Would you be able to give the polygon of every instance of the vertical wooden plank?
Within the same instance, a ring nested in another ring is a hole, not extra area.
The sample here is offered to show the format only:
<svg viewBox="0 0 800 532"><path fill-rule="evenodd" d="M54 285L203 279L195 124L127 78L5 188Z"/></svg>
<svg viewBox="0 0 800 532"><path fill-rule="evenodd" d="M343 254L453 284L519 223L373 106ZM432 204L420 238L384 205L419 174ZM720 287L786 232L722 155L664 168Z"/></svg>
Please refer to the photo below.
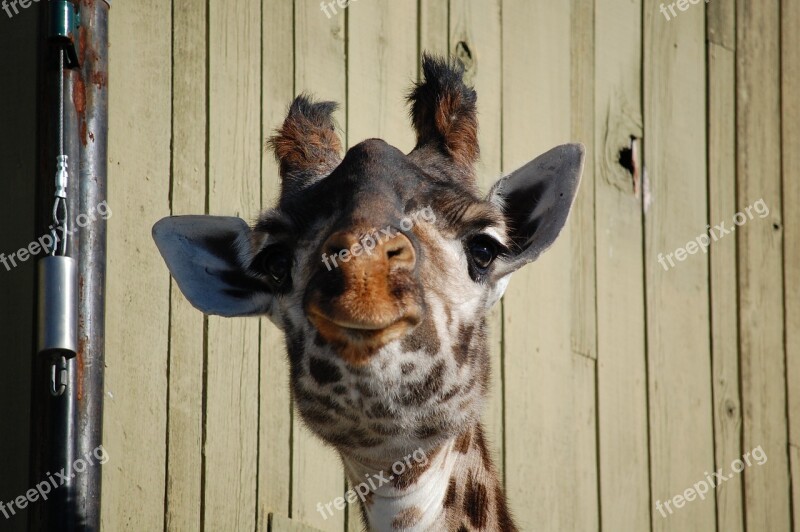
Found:
<svg viewBox="0 0 800 532"><path fill-rule="evenodd" d="M714 223L727 219L736 211L736 119L735 0L708 3L707 27L708 49L708 130L709 220ZM712 365L714 432L716 469L729 464L742 456L741 439L741 399L739 391L738 331L737 315L736 238L727 238L714 243L710 250L711 324L712 332ZM742 476L735 476L716 488L718 531L744 531L742 487Z"/></svg>
<svg viewBox="0 0 800 532"><path fill-rule="evenodd" d="M650 426L652 518L654 530L713 530L716 525L715 497L696 499L670 512L659 505L684 492L715 467L711 388L708 259L693 240L706 232L707 214L705 15L703 4L695 5L668 21L656 3L644 3L644 40L645 98L644 102L646 187L645 212L645 269L647 321L647 348ZM682 262L670 254L685 246L696 251Z"/></svg>
<svg viewBox="0 0 800 532"><path fill-rule="evenodd" d="M595 88L594 52L595 38L595 1L572 0L572 26L573 30L571 54L572 105L572 120L571 127L573 141L583 143L586 149L586 163L582 178L580 191L574 205L570 223L574 234L572 255L574 264L573 275L572 351L596 360L597 356L595 242L595 186L594 182Z"/></svg>
<svg viewBox="0 0 800 532"><path fill-rule="evenodd" d="M780 28L780 1L766 0L756 3L739 0L737 4L737 193L737 206L741 211L762 198L771 211L764 220L758 218L737 229L738 246L739 315L741 380L744 429L743 451L760 446L768 457L768 463L744 470L745 517L747 530L788 530L790 526L790 492L787 453L786 375L784 343L783 280L782 255L783 221L781 217Z"/></svg>
<svg viewBox="0 0 800 532"><path fill-rule="evenodd" d="M345 17L354 10L361 9L365 2L352 3L345 13L341 9L329 18L320 11L320 3L315 0L296 0L295 8L295 85L298 92L309 92L321 99L337 101L341 106L335 116L340 126L344 126L346 113ZM315 527L324 531L336 532L344 529L345 513L340 511L327 518L318 512L316 504L328 502L344 494L344 475L338 455L308 431L302 423L295 421L293 429L293 443L292 519Z"/></svg>
<svg viewBox="0 0 800 532"><path fill-rule="evenodd" d="M367 138L382 138L404 152L409 152L415 144L413 132L409 124L405 95L410 84L417 79L417 0L394 0L390 2L375 1L354 3L348 10L350 34L348 48L348 101L355 105L348 105L348 145L352 146Z"/></svg>
<svg viewBox="0 0 800 532"><path fill-rule="evenodd" d="M204 317L185 298L172 279L170 295L170 315L167 444L167 481L165 526L166 530L199 530L201 521L200 504L202 497L201 475L202 467ZM206 197L206 138L207 128L206 105L206 2L202 0L173 0L173 41L172 146L172 194L171 215L204 213Z"/></svg>
<svg viewBox="0 0 800 532"><path fill-rule="evenodd" d="M585 481L595 467L594 459L586 456L583 450L584 438L593 439L594 397L594 373L587 358L573 353L571 347L572 227L567 227L553 247L538 262L515 274L505 296L505 452L507 493L521 529L569 530L582 528L585 522L597 519L597 498L584 497ZM508 172L556 145L571 139L571 4L539 0L504 0L502 8L503 47L503 171Z"/></svg>
<svg viewBox="0 0 800 532"><path fill-rule="evenodd" d="M645 344L644 279L642 253L642 170L634 175L620 164L620 153L641 146L642 129L641 88L641 4L632 5L624 0L596 0L595 5L595 106L594 113L596 230L598 430L601 525L604 530L647 530L650 526L649 478ZM640 166L639 154L630 153L633 161Z"/></svg>
<svg viewBox="0 0 800 532"><path fill-rule="evenodd" d="M594 162L595 145L595 1L572 0L571 71L571 125L572 140L584 144L586 151L586 160L579 193L574 205L570 220L571 244L571 308L570 343L577 374L574 380L588 384L576 390L577 404L582 406L578 420L581 428L576 443L576 455L581 466L578 470L576 496L584 500L580 513L575 519L576 530L600 530L599 470L597 384L597 308L596 267L595 174Z"/></svg>
<svg viewBox="0 0 800 532"><path fill-rule="evenodd" d="M261 322L260 380L258 482L258 531L267 531L270 512L287 518L290 514L292 443L292 410L288 380L289 370L282 333L265 317ZM262 139L264 143L282 123L294 94L294 3L283 0L263 0L262 26ZM278 199L280 188L279 169L271 150L262 154L262 209L271 207Z"/></svg>
<svg viewBox="0 0 800 532"><path fill-rule="evenodd" d="M249 219L256 215L260 206L261 131L260 126L261 12L259 0L249 0L233 3L212 0L209 5L209 178L209 214L240 216ZM255 529L257 453L259 322L254 319L228 319L209 317L208 324L206 375L206 423L204 437L204 527L210 530Z"/></svg>
<svg viewBox="0 0 800 532"><path fill-rule="evenodd" d="M501 0L450 0L450 51L465 65L465 81L474 86L478 94L480 160L477 165L478 180L482 191L487 192L502 173L502 53ZM503 471L503 389L502 374L502 303L498 303L492 310L488 318L490 330L490 350L492 373L490 382L489 399L483 418L494 462L502 477Z"/></svg>
<svg viewBox="0 0 800 532"><path fill-rule="evenodd" d="M171 85L171 3L149 0L135 3L115 5L109 32L114 38L114 55L109 74L109 131L126 132L109 136L109 204L113 213L108 223L108 249L104 431L103 442L112 460L103 468L103 493L102 529L160 530L164 525L166 440L167 354L169 307L169 276L150 236L150 229L157 220L169 214ZM142 39L141 28L147 28L148 39Z"/></svg>
<svg viewBox="0 0 800 532"><path fill-rule="evenodd" d="M783 167L784 283L784 291L787 375L787 382L789 426L789 440L794 531L800 532L800 211L797 207L800 202L800 181L798 174L800 167L800 33L796 30L800 23L800 3L788 0L781 2L782 40L782 97Z"/></svg>
<svg viewBox="0 0 800 532"><path fill-rule="evenodd" d="M419 0L419 43L420 53L427 52L433 54L447 56L452 48L450 41L450 30L452 19L451 11L457 11L462 2L449 0Z"/></svg>

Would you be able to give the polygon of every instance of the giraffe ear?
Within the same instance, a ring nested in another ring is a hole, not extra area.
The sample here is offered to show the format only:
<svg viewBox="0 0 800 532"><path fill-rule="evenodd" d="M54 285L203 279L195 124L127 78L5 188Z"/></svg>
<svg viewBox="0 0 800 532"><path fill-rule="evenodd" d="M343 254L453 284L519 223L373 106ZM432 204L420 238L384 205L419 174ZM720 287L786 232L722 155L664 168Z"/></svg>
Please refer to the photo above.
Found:
<svg viewBox="0 0 800 532"><path fill-rule="evenodd" d="M295 192L304 188L315 181L330 174L340 163L342 147L341 141L337 133L333 115L338 105L334 102L314 102L308 95L300 95L294 101L283 124L268 141L268 145L272 149L279 164L282 181L282 193Z"/></svg>
<svg viewBox="0 0 800 532"><path fill-rule="evenodd" d="M411 104L411 117L417 137L417 144L411 156L422 160L430 152L438 153L448 158L456 167L461 175L474 176L474 165L479 155L477 109L477 96L475 90L467 86L463 80L464 72L463 65L455 60L450 61L425 54L423 58L422 67L424 79L413 87L408 99Z"/></svg>
<svg viewBox="0 0 800 532"><path fill-rule="evenodd" d="M249 274L243 264L241 251L249 242L250 228L244 220L232 217L202 216L175 216L165 218L156 223L152 231L155 242L169 270L182 292L194 307L206 314L229 317L268 314L271 308L273 298L265 284Z"/></svg>
<svg viewBox="0 0 800 532"><path fill-rule="evenodd" d="M509 256L499 261L495 269L495 278L499 279L535 260L552 245L565 225L579 186L586 151L582 144L566 144L557 147L540 156L496 183L489 194L489 200L501 208L506 216L512 252Z"/></svg>

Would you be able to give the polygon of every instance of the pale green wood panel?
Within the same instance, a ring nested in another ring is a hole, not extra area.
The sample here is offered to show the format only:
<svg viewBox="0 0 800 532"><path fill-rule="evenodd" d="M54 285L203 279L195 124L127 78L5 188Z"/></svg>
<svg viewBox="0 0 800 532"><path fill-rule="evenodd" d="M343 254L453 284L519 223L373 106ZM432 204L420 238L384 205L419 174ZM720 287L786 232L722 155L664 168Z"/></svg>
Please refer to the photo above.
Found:
<svg viewBox="0 0 800 532"><path fill-rule="evenodd" d="M794 532L800 532L800 207L800 136L800 32L796 31L800 23L800 2L786 1L781 3L782 33L782 76L782 89L783 179L782 183L784 242L784 288L787 377L789 429L789 456L791 469L792 505Z"/></svg>
<svg viewBox="0 0 800 532"><path fill-rule="evenodd" d="M202 478L203 390L204 316L187 301L173 279L171 283L170 306L169 379L167 434L167 481L165 529L170 530L199 530L201 521ZM207 124L206 101L206 2L196 0L174 0L173 41L172 140L172 215L199 214L205 212L207 160L206 145Z"/></svg>
<svg viewBox="0 0 800 532"><path fill-rule="evenodd" d="M260 207L261 132L260 127L261 95L261 2L249 0L233 3L212 0L209 5L209 182L208 201L210 214L238 216L249 219L256 215ZM209 316L206 365L206 424L204 438L204 523L207 530L249 530L255 528L257 472L259 322L255 319L227 319Z"/></svg>
<svg viewBox="0 0 800 532"><path fill-rule="evenodd" d="M594 154L596 217L597 340L599 468L602 530L647 530L650 525L649 475L645 347L645 323L642 242L642 190L644 174L641 168L642 96L641 6L622 0L598 0L595 5L595 61ZM620 164L620 154L625 149L632 150L631 157L639 169L635 176Z"/></svg>
<svg viewBox="0 0 800 532"><path fill-rule="evenodd" d="M743 419L743 453L760 446L768 457L768 462L761 466L751 467L744 472L745 519L747 530L788 530L790 526L790 492L787 451L788 447L783 297L783 230L781 182L780 21L780 1L766 0L756 3L739 0L737 4L737 209L742 210L762 198L770 210L770 215L762 220L758 217L736 230L738 249L739 328Z"/></svg>
<svg viewBox="0 0 800 532"><path fill-rule="evenodd" d="M709 220L713 223L726 219L736 212L736 153L735 32L735 0L725 0L708 5L707 29L708 45L708 162ZM729 464L742 455L741 439L742 421L739 375L737 308L736 238L728 238L715 243L710 250L710 273L712 333L712 371L715 455L716 467ZM717 526L720 531L744 530L742 488L742 476L737 476L717 487Z"/></svg>
<svg viewBox="0 0 800 532"><path fill-rule="evenodd" d="M109 66L109 149L108 202L113 214L108 223L106 318L106 357L103 444L111 459L103 468L102 502L102 529L107 530L158 530L163 528L165 511L167 380L167 357L170 283L168 273L150 235L150 229L157 220L169 214L171 83L171 6L169 2L145 1L115 5L108 29L114 40L114 51ZM141 28L148 28L149 39L142 40Z"/></svg>
<svg viewBox="0 0 800 532"><path fill-rule="evenodd" d="M348 145L352 146L368 138L382 138L406 153L414 147L415 141L409 122L405 97L410 86L417 79L418 67L418 17L416 0L362 1L351 4L347 12L349 22L347 87L348 91Z"/></svg>
<svg viewBox="0 0 800 532"><path fill-rule="evenodd" d="M649 397L652 513L653 529L679 531L690 529L713 530L716 525L715 497L696 499L679 508L670 506L666 510L655 506L683 493L715 467L714 454L710 356L708 256L694 247L694 254L674 258L675 266L659 261L659 254L671 254L705 232L708 221L707 210L705 15L703 5L695 6L668 22L655 4L645 3L644 11L645 169L645 274L647 305L647 349Z"/></svg>
<svg viewBox="0 0 800 532"><path fill-rule="evenodd" d="M587 455L585 442L594 438L594 400L585 393L593 388L594 373L584 356L573 354L571 346L572 227L566 227L557 242L538 262L515 274L506 293L504 310L505 404L506 419L505 434L506 485L512 508L523 531L538 528L550 530L579 529L597 519L597 497L586 496L585 478L590 478L596 466L591 450ZM508 172L556 145L571 140L571 3L519 0L505 0L502 6L503 40L503 171Z"/></svg>
<svg viewBox="0 0 800 532"><path fill-rule="evenodd" d="M287 518L290 514L292 447L292 409L288 380L289 370L283 335L267 318L261 319L258 476L258 531L266 532L270 513ZM266 141L283 122L289 105L294 96L294 4L285 0L264 0L262 4L262 97L261 104L262 122L261 141L264 148L261 164L262 180L261 209L271 207L277 200L280 189L279 169L272 152L266 149Z"/></svg>

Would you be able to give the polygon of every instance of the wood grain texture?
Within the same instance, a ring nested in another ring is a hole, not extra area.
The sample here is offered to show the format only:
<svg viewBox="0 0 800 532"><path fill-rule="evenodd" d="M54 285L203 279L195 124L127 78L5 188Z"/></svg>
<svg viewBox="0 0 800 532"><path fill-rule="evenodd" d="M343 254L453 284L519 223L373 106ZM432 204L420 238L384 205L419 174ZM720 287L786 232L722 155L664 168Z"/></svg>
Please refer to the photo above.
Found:
<svg viewBox="0 0 800 532"><path fill-rule="evenodd" d="M572 325L571 344L573 352L593 359L597 359L596 273L595 236L595 184L594 180L595 128L595 3L582 0L572 0L571 79L572 85L571 118L572 141L583 143L586 150L586 162L581 180L581 186L570 219L573 235L572 261L574 265L572 284Z"/></svg>
<svg viewBox="0 0 800 532"><path fill-rule="evenodd" d="M317 95L319 99L340 102L340 108L335 115L340 127L344 127L347 108L345 46L345 19L353 10L362 8L364 2L354 3L344 11L340 11L329 18L320 12L319 2L312 0L297 0L295 4L295 86L297 92L307 92ZM292 483L292 519L315 527L324 531L337 532L344 529L345 513L337 511L333 516L325 518L315 509L318 503L326 503L344 494L345 479L339 456L308 431L296 415L293 426Z"/></svg>
<svg viewBox="0 0 800 532"><path fill-rule="evenodd" d="M203 403L203 370L205 319L184 297L173 279L170 294L170 309L167 441L167 480L165 530L199 530L201 526ZM173 5L173 38L172 141L172 190L171 215L204 214L206 207L206 184L207 164L206 141L207 128L206 87L207 78L206 31L207 15L204 0L174 0Z"/></svg>
<svg viewBox="0 0 800 532"><path fill-rule="evenodd" d="M800 23L800 2L785 1L781 3L782 41L781 51L782 63L781 73L782 89L782 144L783 175L782 190L784 237L784 289L787 378L787 390L792 498L794 532L800 532L800 207L800 110L800 33L796 30Z"/></svg>
<svg viewBox="0 0 800 532"><path fill-rule="evenodd" d="M290 499L292 480L292 408L289 389L289 370L283 335L267 318L262 318L261 323L258 482L258 531L267 531L269 514L286 517L291 514ZM294 46L294 4L283 0L264 0L262 26L262 125L261 138L265 151L262 156L261 209L269 208L277 201L280 190L280 182L278 165L272 152L266 149L266 140L283 122L289 105L295 95L294 70L295 61Z"/></svg>
<svg viewBox="0 0 800 532"><path fill-rule="evenodd" d="M348 11L350 32L348 38L348 70L347 74L348 102L353 102L348 107L348 145L352 146L368 138L381 138L406 153L412 149L415 143L413 132L409 124L408 111L405 99L408 88L417 79L418 65L418 47L417 0L394 0L390 2L375 1L362 1L352 4Z"/></svg>
<svg viewBox="0 0 800 532"><path fill-rule="evenodd" d="M596 237L598 434L601 522L603 530L647 530L650 526L649 475L645 346L645 320L642 245L643 234L642 207L642 173L640 169L637 183L629 171L620 164L619 157L622 150L641 146L642 131L641 84L642 63L640 22L641 8L620 0L598 0L595 5L595 50L594 160L589 163L594 165L595 187ZM641 154L632 154L637 165L641 168Z"/></svg>
<svg viewBox="0 0 800 532"><path fill-rule="evenodd" d="M171 3L148 0L134 4L119 4L110 20L109 34L114 36L115 49L109 72L109 152L108 203L114 215L108 220L106 332L106 358L103 444L111 459L103 468L102 501L102 529L107 530L158 530L164 527L167 391L167 361L170 281L168 273L150 235L150 229L156 221L169 214L171 82L171 46ZM150 28L149 39L142 40L139 28Z"/></svg>
<svg viewBox="0 0 800 532"><path fill-rule="evenodd" d="M257 0L247 0L233 4L212 0L209 5L209 213L217 215L231 215L251 219L260 209L261 132L260 128L261 6ZM204 527L209 530L254 529L256 516L258 396L259 321L254 319L228 319L209 317L208 324L206 385L206 419L204 447Z"/></svg>
<svg viewBox="0 0 800 532"><path fill-rule="evenodd" d="M783 222L781 210L780 31L780 3L776 0L754 3L738 0L737 5L737 206L740 211L762 198L771 212L764 220L758 217L736 230L738 262L740 354L743 419L743 452L761 446L769 461L762 466L750 467L744 473L745 517L747 530L790 530L790 491L787 452L786 372L784 342L783 281Z"/></svg>
<svg viewBox="0 0 800 532"><path fill-rule="evenodd" d="M451 53L465 65L465 81L476 89L478 97L480 159L476 170L481 190L486 192L502 174L502 57L501 0L450 0ZM490 330L490 349L492 373L490 384L490 395L483 419L490 444L493 459L502 476L504 472L503 447L503 415L502 344L502 301L492 309L488 319Z"/></svg>
<svg viewBox="0 0 800 532"><path fill-rule="evenodd" d="M419 0L419 51L445 56L449 54L452 49L450 41L451 11L456 10L461 3L457 0Z"/></svg>
<svg viewBox="0 0 800 532"><path fill-rule="evenodd" d="M716 525L715 498L696 499L671 512L656 505L683 493L714 467L713 410L711 389L708 258L693 240L705 232L708 222L707 205L705 15L702 5L693 7L668 22L655 4L644 3L644 80L645 166L651 201L645 200L645 262L651 473L652 518L654 530L712 530ZM694 254L677 256L670 268L669 258L659 259L685 247Z"/></svg>
<svg viewBox="0 0 800 532"><path fill-rule="evenodd" d="M707 25L708 49L708 189L709 219L713 225L729 218L736 210L736 162L735 23L735 0L708 3ZM710 250L711 323L712 343L712 378L715 454L716 468L727 465L742 455L741 439L742 427L738 348L736 238L727 238L714 243ZM718 531L744 531L742 477L737 475L716 488Z"/></svg>
<svg viewBox="0 0 800 532"><path fill-rule="evenodd" d="M505 403L506 417L505 436L506 485L512 508L522 529L577 530L597 519L597 500L590 495L595 490L584 481L593 474L595 462L586 456L584 444L594 438L594 400L587 401L586 393L594 384L593 371L577 371L576 366L585 365L585 357L571 353L571 335L572 227L567 227L552 248L534 264L515 274L505 297ZM503 171L508 172L556 145L568 142L571 137L571 4L544 1L505 0L502 7L503 41Z"/></svg>

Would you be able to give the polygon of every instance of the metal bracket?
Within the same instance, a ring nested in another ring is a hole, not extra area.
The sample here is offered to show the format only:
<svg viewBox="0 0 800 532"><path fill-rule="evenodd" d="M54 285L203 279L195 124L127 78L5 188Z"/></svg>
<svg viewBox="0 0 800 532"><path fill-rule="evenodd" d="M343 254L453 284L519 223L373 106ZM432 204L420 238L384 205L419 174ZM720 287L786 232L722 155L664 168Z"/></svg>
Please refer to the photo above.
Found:
<svg viewBox="0 0 800 532"><path fill-rule="evenodd" d="M50 26L49 39L56 47L65 51L65 67L69 69L74 69L79 67L79 60L76 45L76 37L80 21L80 16L73 3L67 0L50 0Z"/></svg>

